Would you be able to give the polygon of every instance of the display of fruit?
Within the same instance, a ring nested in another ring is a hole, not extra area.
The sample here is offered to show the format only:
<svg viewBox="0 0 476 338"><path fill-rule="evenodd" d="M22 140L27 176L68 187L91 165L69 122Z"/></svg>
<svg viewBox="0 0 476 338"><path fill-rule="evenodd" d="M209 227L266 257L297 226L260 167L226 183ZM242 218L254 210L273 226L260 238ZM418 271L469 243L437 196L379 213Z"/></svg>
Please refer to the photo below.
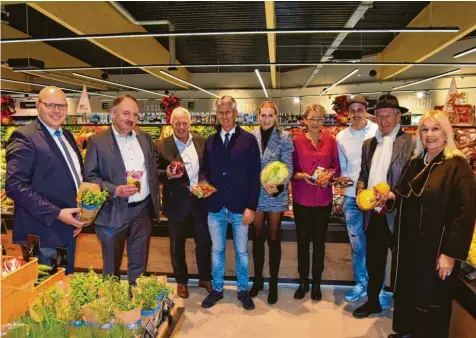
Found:
<svg viewBox="0 0 476 338"><path fill-rule="evenodd" d="M286 178L288 177L289 173L287 166L283 163L279 161L274 161L269 163L265 166L261 172L260 178L262 184L271 183L278 185L283 183Z"/></svg>
<svg viewBox="0 0 476 338"><path fill-rule="evenodd" d="M379 193L383 194L387 194L389 193L391 189L389 185L385 182L381 182L374 186L374 189L378 191Z"/></svg>
<svg viewBox="0 0 476 338"><path fill-rule="evenodd" d="M377 201L376 198L375 191L372 189L365 189L360 192L357 197L360 208L364 210L372 210L375 205Z"/></svg>
<svg viewBox="0 0 476 338"><path fill-rule="evenodd" d="M217 191L212 185L205 181L203 181L196 184L191 188L191 192L196 196L199 198L202 198L208 195Z"/></svg>
<svg viewBox="0 0 476 338"><path fill-rule="evenodd" d="M175 176L176 175L184 174L185 170L185 168L183 162L179 161L172 161L169 167L170 173Z"/></svg>
<svg viewBox="0 0 476 338"><path fill-rule="evenodd" d="M334 169L328 169L320 167L317 167L314 171L312 177L311 175L310 181L313 182L317 183L319 186L324 187L328 187L331 180L335 174L336 170Z"/></svg>

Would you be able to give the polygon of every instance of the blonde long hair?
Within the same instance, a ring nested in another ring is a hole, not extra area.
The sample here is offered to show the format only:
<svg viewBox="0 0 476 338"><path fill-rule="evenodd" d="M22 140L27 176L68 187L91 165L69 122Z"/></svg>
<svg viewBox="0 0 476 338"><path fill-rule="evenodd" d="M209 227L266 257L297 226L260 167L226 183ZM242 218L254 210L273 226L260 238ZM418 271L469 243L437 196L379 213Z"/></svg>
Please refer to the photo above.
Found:
<svg viewBox="0 0 476 338"><path fill-rule="evenodd" d="M447 116L444 112L435 110L426 113L422 115L419 121L418 125L415 150L412 159L418 159L423 157L425 149L421 139L421 130L423 123L423 121L429 118L432 118L436 120L444 133L446 137L446 144L443 151L445 160L457 156L465 158L464 154L458 149L454 140L454 134L453 129L449 120Z"/></svg>

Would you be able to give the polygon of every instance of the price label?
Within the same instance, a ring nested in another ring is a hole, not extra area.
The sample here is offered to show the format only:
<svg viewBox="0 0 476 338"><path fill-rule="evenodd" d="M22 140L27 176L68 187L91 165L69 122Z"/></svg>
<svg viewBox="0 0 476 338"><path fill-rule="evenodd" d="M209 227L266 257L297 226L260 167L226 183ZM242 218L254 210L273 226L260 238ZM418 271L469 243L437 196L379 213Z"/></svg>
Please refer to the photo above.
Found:
<svg viewBox="0 0 476 338"><path fill-rule="evenodd" d="M170 309L173 309L175 305L175 304L170 298L166 297L164 300L164 301Z"/></svg>

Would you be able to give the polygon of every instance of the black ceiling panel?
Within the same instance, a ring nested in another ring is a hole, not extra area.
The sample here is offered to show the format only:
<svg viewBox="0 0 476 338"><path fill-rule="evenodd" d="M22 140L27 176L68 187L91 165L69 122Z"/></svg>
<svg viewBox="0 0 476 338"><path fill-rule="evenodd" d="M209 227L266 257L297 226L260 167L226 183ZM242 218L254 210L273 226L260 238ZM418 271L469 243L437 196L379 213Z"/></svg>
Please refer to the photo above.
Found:
<svg viewBox="0 0 476 338"><path fill-rule="evenodd" d="M247 29L266 29L264 2L260 1L250 2L229 2L213 1L191 2L155 2L129 1L119 3L127 9L136 21L155 20L170 20L174 25L176 31L242 30ZM176 58L182 63L188 64L259 63L268 62L268 48L266 35L236 35L232 36L186 37L176 38ZM143 27L150 32L168 32L168 27L164 25L147 25ZM217 72L217 67L210 68L190 68L190 72ZM220 68L220 72L231 72L244 71L238 67L230 68ZM165 48L169 48L169 38L158 38L158 40Z"/></svg>
<svg viewBox="0 0 476 338"><path fill-rule="evenodd" d="M50 37L67 37L76 36L78 35L29 6L25 4L6 5L5 8L10 14L8 19L10 26L16 29L28 34L33 37L37 38ZM66 41L46 42L47 44L84 62L93 66L115 66L130 65L128 63L90 42L86 40L80 40L78 41ZM140 69L126 72L129 73L143 73Z"/></svg>

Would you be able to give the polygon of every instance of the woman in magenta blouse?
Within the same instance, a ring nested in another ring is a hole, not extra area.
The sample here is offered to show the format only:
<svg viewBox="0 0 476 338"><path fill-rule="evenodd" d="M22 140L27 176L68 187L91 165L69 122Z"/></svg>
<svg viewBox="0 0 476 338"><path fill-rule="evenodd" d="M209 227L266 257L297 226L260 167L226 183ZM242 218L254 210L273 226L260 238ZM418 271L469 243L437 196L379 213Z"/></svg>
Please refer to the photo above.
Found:
<svg viewBox="0 0 476 338"><path fill-rule="evenodd" d="M319 301L322 297L320 288L321 278L324 267L325 243L329 219L332 207L333 195L331 186L323 188L309 180L317 167L336 169L335 177L339 177L341 173L339 161L337 144L334 137L321 133L324 124L325 108L317 103L307 106L304 116L304 121L307 129L305 134L295 136L293 140L295 149L293 155L294 176L292 182L293 208L296 227L298 250L298 271L300 275L300 285L294 295L294 299L302 299L309 290L310 250L310 243L313 243L311 299Z"/></svg>

